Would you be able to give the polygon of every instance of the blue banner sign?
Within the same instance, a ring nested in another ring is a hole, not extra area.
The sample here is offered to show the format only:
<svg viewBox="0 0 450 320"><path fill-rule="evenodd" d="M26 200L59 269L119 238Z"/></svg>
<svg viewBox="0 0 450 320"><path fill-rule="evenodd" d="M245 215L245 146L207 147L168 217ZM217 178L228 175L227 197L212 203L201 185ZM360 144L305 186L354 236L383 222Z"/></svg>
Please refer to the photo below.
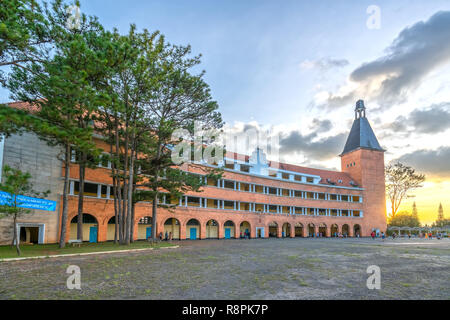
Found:
<svg viewBox="0 0 450 320"><path fill-rule="evenodd" d="M35 198L19 195L17 198L17 206L23 208L40 210L49 211L56 211L56 201L47 200L43 199ZM11 206L13 198L10 194L2 191L0 191L0 205L6 205Z"/></svg>

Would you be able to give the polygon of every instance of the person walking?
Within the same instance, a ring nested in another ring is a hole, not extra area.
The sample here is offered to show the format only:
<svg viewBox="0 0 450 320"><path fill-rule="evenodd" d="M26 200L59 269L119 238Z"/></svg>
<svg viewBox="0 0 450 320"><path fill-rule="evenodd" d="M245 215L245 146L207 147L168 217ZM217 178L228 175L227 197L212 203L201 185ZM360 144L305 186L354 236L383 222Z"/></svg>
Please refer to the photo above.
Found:
<svg viewBox="0 0 450 320"><path fill-rule="evenodd" d="M382 241L386 240L385 239L385 234L383 231L381 234Z"/></svg>

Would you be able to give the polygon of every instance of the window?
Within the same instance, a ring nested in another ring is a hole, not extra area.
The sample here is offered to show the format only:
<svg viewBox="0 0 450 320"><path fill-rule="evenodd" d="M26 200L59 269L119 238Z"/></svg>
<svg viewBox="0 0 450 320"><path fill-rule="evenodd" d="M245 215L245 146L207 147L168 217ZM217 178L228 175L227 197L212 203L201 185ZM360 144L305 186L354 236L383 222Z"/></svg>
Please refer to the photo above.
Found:
<svg viewBox="0 0 450 320"><path fill-rule="evenodd" d="M303 208L299 207L295 207L295 214L303 214Z"/></svg>
<svg viewBox="0 0 450 320"><path fill-rule="evenodd" d="M249 173L250 171L250 166L242 164L240 166L240 171L243 172Z"/></svg>
<svg viewBox="0 0 450 320"><path fill-rule="evenodd" d="M225 168L229 169L234 170L234 163L226 163L225 166Z"/></svg>
<svg viewBox="0 0 450 320"><path fill-rule="evenodd" d="M349 196L347 195L342 195L341 197L341 201L349 201Z"/></svg>
<svg viewBox="0 0 450 320"><path fill-rule="evenodd" d="M318 193L317 195L319 200L325 200L326 198L324 193Z"/></svg>
<svg viewBox="0 0 450 320"><path fill-rule="evenodd" d="M349 215L349 210L342 210L342 216L348 217Z"/></svg>
<svg viewBox="0 0 450 320"><path fill-rule="evenodd" d="M331 209L330 211L330 215L333 216L337 216L338 214L338 210L336 209Z"/></svg>
<svg viewBox="0 0 450 320"><path fill-rule="evenodd" d="M107 195L108 187L106 185L102 185L100 186L101 188L101 198L107 198L107 197L108 193Z"/></svg>
<svg viewBox="0 0 450 320"><path fill-rule="evenodd" d="M235 202L233 201L226 201L222 202L224 203L224 209L229 210L234 210L235 208Z"/></svg>
<svg viewBox="0 0 450 320"><path fill-rule="evenodd" d="M290 207L288 206L282 206L281 209L282 213L286 213L284 214L290 213Z"/></svg>
<svg viewBox="0 0 450 320"><path fill-rule="evenodd" d="M275 195L277 195L277 188L269 187L268 190L268 194Z"/></svg>
<svg viewBox="0 0 450 320"><path fill-rule="evenodd" d="M264 204L255 204L255 211L258 212L264 212Z"/></svg>
<svg viewBox="0 0 450 320"><path fill-rule="evenodd" d="M282 179L284 179L289 180L290 178L290 174L286 173L282 173Z"/></svg>
<svg viewBox="0 0 450 320"><path fill-rule="evenodd" d="M335 194L330 194L329 197L329 199L333 201L337 201L337 195Z"/></svg>
<svg viewBox="0 0 450 320"><path fill-rule="evenodd" d="M270 170L268 174L270 177L277 177L277 172L275 171Z"/></svg>
<svg viewBox="0 0 450 320"><path fill-rule="evenodd" d="M286 197L290 196L290 190L286 189L282 189L281 192L282 196L286 196Z"/></svg>
<svg viewBox="0 0 450 320"><path fill-rule="evenodd" d="M301 183L302 179L302 176L296 175L294 177L295 182L296 181L300 181Z"/></svg>
<svg viewBox="0 0 450 320"><path fill-rule="evenodd" d="M201 202L201 198L193 197L189 197L188 195L187 200L187 206L192 207L200 207Z"/></svg>
<svg viewBox="0 0 450 320"><path fill-rule="evenodd" d="M278 212L277 208L279 208L275 205L269 205L268 208L268 212L272 213L276 213Z"/></svg>
<svg viewBox="0 0 450 320"><path fill-rule="evenodd" d="M307 210L307 214L310 215L314 215L315 211L314 208L308 208Z"/></svg>
<svg viewBox="0 0 450 320"><path fill-rule="evenodd" d="M240 210L243 211L251 211L251 203L241 202L240 205Z"/></svg>
<svg viewBox="0 0 450 320"><path fill-rule="evenodd" d="M244 191L249 192L250 190L250 184L244 183L240 183L240 187L241 191Z"/></svg>
<svg viewBox="0 0 450 320"><path fill-rule="evenodd" d="M235 189L235 185L234 181L225 180L224 183L224 188L229 189Z"/></svg>
<svg viewBox="0 0 450 320"><path fill-rule="evenodd" d="M314 199L314 193L312 192L307 192L306 194L306 198L309 199Z"/></svg>
<svg viewBox="0 0 450 320"><path fill-rule="evenodd" d="M100 157L100 161L98 166L100 167L107 168L111 168L111 162L109 160L109 154L102 154Z"/></svg>
<svg viewBox="0 0 450 320"><path fill-rule="evenodd" d="M84 196L93 197L98 197L98 184L88 183L86 182L84 185ZM79 194L80 186L80 184L77 180L74 184L74 194L77 195Z"/></svg>
<svg viewBox="0 0 450 320"><path fill-rule="evenodd" d="M218 204L219 204L218 200L211 199L207 199L207 208L213 208L217 209L218 208Z"/></svg>
<svg viewBox="0 0 450 320"><path fill-rule="evenodd" d="M360 202L360 199L362 199L358 196L352 196L352 201L355 202Z"/></svg>
<svg viewBox="0 0 450 320"><path fill-rule="evenodd" d="M264 193L264 187L260 185L255 185L255 192L258 193Z"/></svg>
<svg viewBox="0 0 450 320"><path fill-rule="evenodd" d="M326 209L318 209L318 214L321 216L326 216Z"/></svg>
<svg viewBox="0 0 450 320"><path fill-rule="evenodd" d="M294 197L301 198L302 198L302 192L300 191L296 191L298 190L294 191Z"/></svg>
<svg viewBox="0 0 450 320"><path fill-rule="evenodd" d="M210 186L217 186L217 180L212 178L207 178L207 185Z"/></svg>
<svg viewBox="0 0 450 320"><path fill-rule="evenodd" d="M360 217L361 215L360 216L360 211L356 210L357 211L353 211L353 216L356 217Z"/></svg>
<svg viewBox="0 0 450 320"><path fill-rule="evenodd" d="M315 180L311 177L307 177L306 180L307 183L313 183L314 181Z"/></svg>

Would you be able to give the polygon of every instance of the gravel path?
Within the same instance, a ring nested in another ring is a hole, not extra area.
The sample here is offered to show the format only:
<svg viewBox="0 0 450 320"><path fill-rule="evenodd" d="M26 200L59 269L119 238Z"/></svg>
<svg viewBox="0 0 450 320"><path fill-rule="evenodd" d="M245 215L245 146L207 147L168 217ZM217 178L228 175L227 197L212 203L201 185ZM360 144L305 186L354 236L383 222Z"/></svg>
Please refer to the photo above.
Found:
<svg viewBox="0 0 450 320"><path fill-rule="evenodd" d="M450 240L400 239L386 241L367 239L295 239L234 240L209 240L173 242L181 247L177 249L78 257L68 257L0 263L0 299L450 299ZM367 266L376 265L381 268L381 290L367 290ZM65 272L70 264L81 268L81 290L68 290L66 284L69 275Z"/></svg>

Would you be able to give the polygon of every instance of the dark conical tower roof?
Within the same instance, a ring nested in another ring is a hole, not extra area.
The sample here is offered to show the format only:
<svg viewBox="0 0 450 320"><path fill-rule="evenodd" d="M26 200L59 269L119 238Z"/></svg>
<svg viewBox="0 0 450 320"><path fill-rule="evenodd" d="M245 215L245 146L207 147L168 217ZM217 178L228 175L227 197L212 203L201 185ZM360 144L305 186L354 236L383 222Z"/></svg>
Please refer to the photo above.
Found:
<svg viewBox="0 0 450 320"><path fill-rule="evenodd" d="M355 118L349 135L343 151L341 155L345 154L358 149L368 149L372 150L385 151L381 147L365 115L365 111L366 111L363 100L359 100L356 104L355 114Z"/></svg>

